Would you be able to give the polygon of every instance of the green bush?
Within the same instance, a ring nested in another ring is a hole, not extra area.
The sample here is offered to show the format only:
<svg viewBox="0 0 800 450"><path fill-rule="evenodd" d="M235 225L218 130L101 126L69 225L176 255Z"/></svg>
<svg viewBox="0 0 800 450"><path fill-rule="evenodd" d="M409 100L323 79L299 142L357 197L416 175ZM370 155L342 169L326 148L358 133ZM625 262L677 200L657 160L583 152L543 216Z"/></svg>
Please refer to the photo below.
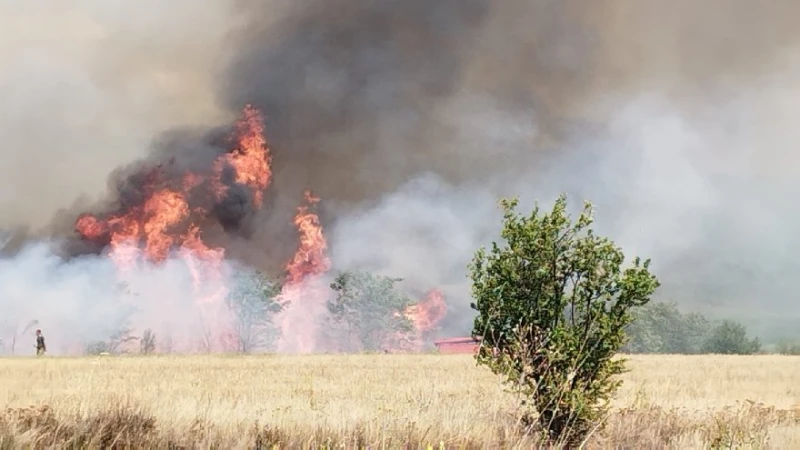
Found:
<svg viewBox="0 0 800 450"><path fill-rule="evenodd" d="M758 353L761 349L761 344L758 338L748 339L745 325L725 319L711 330L707 338L703 349L705 353L720 354L751 354Z"/></svg>
<svg viewBox="0 0 800 450"><path fill-rule="evenodd" d="M537 429L550 442L574 446L600 426L607 411L607 402L621 383L616 376L624 371L624 361L614 357L626 341L625 328L632 320L631 310L647 303L660 282L649 271L649 261L633 260L633 264L623 270L624 254L611 240L595 235L592 229L591 205L587 204L575 224L566 213L566 197L561 195L550 213L541 213L537 206L528 217L516 213L517 200L504 200L503 246L493 243L491 250L478 249L470 267L474 302L472 307L477 310L473 333L483 339L476 360L504 377L511 390L521 396L523 410L522 423L530 429Z"/></svg>

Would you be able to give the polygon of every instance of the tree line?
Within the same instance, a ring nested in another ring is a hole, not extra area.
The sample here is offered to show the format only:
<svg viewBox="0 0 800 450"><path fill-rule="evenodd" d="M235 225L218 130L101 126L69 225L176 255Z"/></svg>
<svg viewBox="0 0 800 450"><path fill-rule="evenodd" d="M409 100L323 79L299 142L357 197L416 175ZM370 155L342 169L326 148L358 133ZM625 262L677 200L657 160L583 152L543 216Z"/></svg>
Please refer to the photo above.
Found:
<svg viewBox="0 0 800 450"><path fill-rule="evenodd" d="M713 321L698 312L682 313L675 302L650 302L636 309L633 313L633 320L625 330L629 341L620 349L626 353L673 354L754 354L762 351L762 345L758 337L749 337L745 325L731 320Z"/></svg>

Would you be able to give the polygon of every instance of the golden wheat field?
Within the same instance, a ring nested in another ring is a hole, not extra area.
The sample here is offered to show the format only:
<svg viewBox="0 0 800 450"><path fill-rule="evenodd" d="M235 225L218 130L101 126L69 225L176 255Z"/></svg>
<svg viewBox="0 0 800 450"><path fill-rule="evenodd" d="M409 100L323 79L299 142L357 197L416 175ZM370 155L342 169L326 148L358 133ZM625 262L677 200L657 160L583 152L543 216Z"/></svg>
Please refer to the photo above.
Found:
<svg viewBox="0 0 800 450"><path fill-rule="evenodd" d="M0 420L0 448L36 447L269 448L532 448L537 443L517 433L514 398L504 392L497 379L467 355L427 355L218 356L188 356L49 358L0 358L0 401L4 407ZM800 448L800 356L630 356L627 373L604 431L591 437L589 448Z"/></svg>

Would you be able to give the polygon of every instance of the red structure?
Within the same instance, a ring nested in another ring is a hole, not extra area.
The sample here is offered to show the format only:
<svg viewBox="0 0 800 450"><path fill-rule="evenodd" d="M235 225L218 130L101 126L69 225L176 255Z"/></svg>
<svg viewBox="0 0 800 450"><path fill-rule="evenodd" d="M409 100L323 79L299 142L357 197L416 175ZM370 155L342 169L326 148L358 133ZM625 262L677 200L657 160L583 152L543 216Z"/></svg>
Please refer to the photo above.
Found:
<svg viewBox="0 0 800 450"><path fill-rule="evenodd" d="M460 337L454 338L442 339L434 342L439 352L445 354L472 354L476 353L480 345L480 341L472 337Z"/></svg>

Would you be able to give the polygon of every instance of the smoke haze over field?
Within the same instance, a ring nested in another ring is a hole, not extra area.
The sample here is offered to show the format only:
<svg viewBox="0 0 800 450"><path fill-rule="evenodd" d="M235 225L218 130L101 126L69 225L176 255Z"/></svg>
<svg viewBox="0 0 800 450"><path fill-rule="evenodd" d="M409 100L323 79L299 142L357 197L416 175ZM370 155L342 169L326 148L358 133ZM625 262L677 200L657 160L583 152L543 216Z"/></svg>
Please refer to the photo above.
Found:
<svg viewBox="0 0 800 450"><path fill-rule="evenodd" d="M800 5L789 1L640 2L427 0L326 0L242 2L227 0L192 2L83 2L79 7L48 0L22 6L0 1L0 129L4 142L0 179L0 227L23 226L67 238L76 216L96 199L115 201L114 189L134 159L176 157L188 167L223 151L213 140L247 102L263 110L273 158L274 188L246 231L221 240L230 256L272 271L279 269L296 246L291 219L306 187L322 198L321 211L334 269L363 268L405 278L404 286L415 294L440 285L451 307L442 333L466 333L471 322L465 266L476 248L491 241L499 230L498 196L519 194L526 208L538 199L547 206L564 190L575 204L586 198L598 206L598 227L631 252L652 259L663 284L659 295L720 316L742 317L759 332L800 318L789 284L800 267L792 257L800 248L793 234L800 222L792 201L800 189L800 130L792 121L800 112L800 32L794 24ZM40 274L15 271L15 300L0 288L0 308L13 310L20 302L51 306L59 302L39 291L50 275L97 278L84 258L67 270L45 265ZM63 289L64 314L90 300L87 291Z"/></svg>

